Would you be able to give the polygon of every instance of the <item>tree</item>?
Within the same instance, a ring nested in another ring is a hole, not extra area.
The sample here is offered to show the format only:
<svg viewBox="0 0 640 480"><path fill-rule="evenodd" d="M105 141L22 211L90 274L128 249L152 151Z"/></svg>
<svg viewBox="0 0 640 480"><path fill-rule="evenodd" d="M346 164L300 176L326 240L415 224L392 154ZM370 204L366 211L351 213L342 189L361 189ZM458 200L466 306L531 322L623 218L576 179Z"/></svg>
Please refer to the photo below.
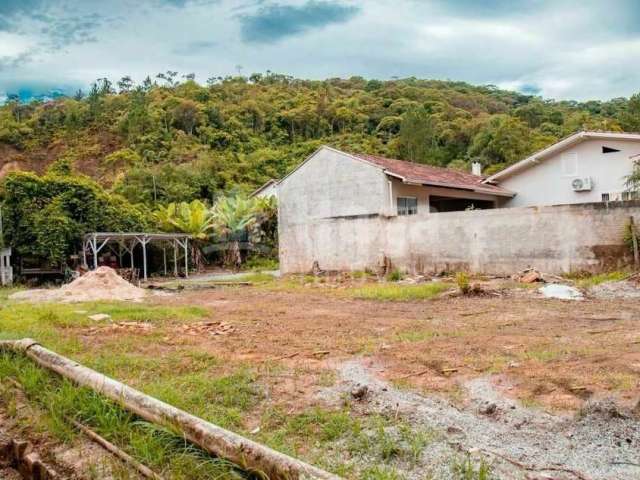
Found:
<svg viewBox="0 0 640 480"><path fill-rule="evenodd" d="M248 231L257 221L255 200L236 196L234 197L223 197L218 200L211 210L213 227L216 233L221 237L226 239L229 245L225 258L225 264L239 269L242 262L242 258L240 248L240 242L243 237L247 237Z"/></svg>
<svg viewBox="0 0 640 480"><path fill-rule="evenodd" d="M202 202L198 200L194 200L191 202L171 203L164 207L160 205L154 213L155 218L160 228L165 231L184 233L190 235L192 240L191 244L193 256L197 269L201 268L203 261L203 256L201 250L202 245L209 237L213 227L213 220L212 213L208 207Z"/></svg>
<svg viewBox="0 0 640 480"><path fill-rule="evenodd" d="M88 178L69 173L66 169L52 169L46 175L42 176L26 172L11 173L3 179L0 189L0 198L3 202L3 222L5 237L8 244L13 246L19 256L37 257L52 263L64 262L68 255L79 251L83 234L93 231L143 231L146 227L145 216L140 209L129 204L120 197L106 193L100 186Z"/></svg>
<svg viewBox="0 0 640 480"><path fill-rule="evenodd" d="M412 162L431 163L429 157L431 153L436 145L436 133L434 124L431 116L426 109L421 108L412 110L403 115L400 126L398 144L399 151L401 158Z"/></svg>
<svg viewBox="0 0 640 480"><path fill-rule="evenodd" d="M195 127L203 120L203 115L200 110L199 106L196 102L189 100L182 100L173 108L172 112L173 124L190 135L192 135Z"/></svg>

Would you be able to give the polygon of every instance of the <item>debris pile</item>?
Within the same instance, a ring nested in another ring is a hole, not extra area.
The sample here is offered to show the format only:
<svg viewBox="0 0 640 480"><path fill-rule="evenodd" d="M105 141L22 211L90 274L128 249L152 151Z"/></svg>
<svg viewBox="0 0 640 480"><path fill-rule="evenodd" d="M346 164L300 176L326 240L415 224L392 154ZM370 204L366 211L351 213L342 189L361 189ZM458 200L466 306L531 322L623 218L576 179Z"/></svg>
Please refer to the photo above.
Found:
<svg viewBox="0 0 640 480"><path fill-rule="evenodd" d="M117 323L111 324L104 326L92 327L87 330L88 334L116 333L134 333L138 334L151 332L154 328L151 323L141 322L119 322Z"/></svg>
<svg viewBox="0 0 640 480"><path fill-rule="evenodd" d="M104 301L141 301L146 295L146 291L131 284L117 274L115 270L109 267L104 266L89 272L70 283L58 289L47 289L29 290L15 293L9 298L17 300L62 302L68 303L77 302Z"/></svg>
<svg viewBox="0 0 640 480"><path fill-rule="evenodd" d="M545 282L543 275L538 271L532 268L528 268L513 275L512 278L515 281L522 283L528 283Z"/></svg>
<svg viewBox="0 0 640 480"><path fill-rule="evenodd" d="M225 336L233 333L235 330L234 326L225 322L217 321L208 321L206 322L199 322L180 326L180 332L189 335L200 335L221 336Z"/></svg>

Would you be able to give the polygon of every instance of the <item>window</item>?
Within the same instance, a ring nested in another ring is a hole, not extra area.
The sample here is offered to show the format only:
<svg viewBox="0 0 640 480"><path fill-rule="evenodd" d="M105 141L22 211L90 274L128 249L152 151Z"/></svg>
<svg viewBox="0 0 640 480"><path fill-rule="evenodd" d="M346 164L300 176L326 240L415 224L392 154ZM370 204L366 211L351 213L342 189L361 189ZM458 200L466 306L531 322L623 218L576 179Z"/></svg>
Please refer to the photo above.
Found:
<svg viewBox="0 0 640 480"><path fill-rule="evenodd" d="M562 155L562 174L565 176L576 176L578 172L578 164L577 153L566 153Z"/></svg>
<svg viewBox="0 0 640 480"><path fill-rule="evenodd" d="M397 197L397 211L398 215L412 215L417 214L417 198L413 197Z"/></svg>
<svg viewBox="0 0 640 480"><path fill-rule="evenodd" d="M613 148L612 147L602 146L602 153L604 154L618 152L621 150Z"/></svg>
<svg viewBox="0 0 640 480"><path fill-rule="evenodd" d="M602 198L602 202L606 202L610 201L610 194L608 193L602 193L601 200Z"/></svg>

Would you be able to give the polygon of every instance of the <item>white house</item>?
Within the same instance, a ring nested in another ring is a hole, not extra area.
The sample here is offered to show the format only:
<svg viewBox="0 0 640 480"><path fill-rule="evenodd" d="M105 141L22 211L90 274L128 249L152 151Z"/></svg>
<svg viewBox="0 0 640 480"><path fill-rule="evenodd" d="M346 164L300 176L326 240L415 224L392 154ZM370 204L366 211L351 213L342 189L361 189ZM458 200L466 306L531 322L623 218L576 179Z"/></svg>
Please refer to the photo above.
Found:
<svg viewBox="0 0 640 480"><path fill-rule="evenodd" d="M635 160L640 158L640 134L583 131L574 134L528 157L485 179L485 183L500 186L515 193L514 197L507 200L500 206L507 207L535 206L601 202L631 199L632 195L626 188L626 177L632 172Z"/></svg>

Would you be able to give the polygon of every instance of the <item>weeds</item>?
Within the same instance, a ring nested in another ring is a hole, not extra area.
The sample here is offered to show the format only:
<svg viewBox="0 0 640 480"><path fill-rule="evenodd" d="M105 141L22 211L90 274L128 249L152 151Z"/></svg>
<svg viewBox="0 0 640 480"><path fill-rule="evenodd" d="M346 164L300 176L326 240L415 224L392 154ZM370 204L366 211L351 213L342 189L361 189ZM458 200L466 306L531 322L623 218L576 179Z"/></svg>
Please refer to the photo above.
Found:
<svg viewBox="0 0 640 480"><path fill-rule="evenodd" d="M470 293L471 289L470 284L470 279L468 274L464 272L457 272L455 276L455 280L458 287L461 293L465 295Z"/></svg>
<svg viewBox="0 0 640 480"><path fill-rule="evenodd" d="M394 282L401 281L404 277L404 275L399 269L395 268L390 272L388 273L386 277L387 281Z"/></svg>
<svg viewBox="0 0 640 480"><path fill-rule="evenodd" d="M385 283L373 284L347 290L348 294L355 298L376 300L383 301L404 301L430 299L447 290L450 289L450 285L439 282L431 282L422 284L412 285L384 284Z"/></svg>
<svg viewBox="0 0 640 480"><path fill-rule="evenodd" d="M119 446L140 461L149 465L169 478L187 480L205 478L247 478L235 466L224 460L214 458L169 430L145 422L89 389L76 387L68 381L52 375L24 357L5 353L0 355L0 379L15 378L23 387L26 395L44 414L39 418L49 432L65 443L75 437L76 433L69 423L69 419L74 419L90 426L102 436ZM4 399L12 397L12 392L6 390L2 392Z"/></svg>
<svg viewBox="0 0 640 480"><path fill-rule="evenodd" d="M477 468L468 454L463 460L455 460L452 466L452 472L455 480L491 480L492 478L490 466L482 458Z"/></svg>

